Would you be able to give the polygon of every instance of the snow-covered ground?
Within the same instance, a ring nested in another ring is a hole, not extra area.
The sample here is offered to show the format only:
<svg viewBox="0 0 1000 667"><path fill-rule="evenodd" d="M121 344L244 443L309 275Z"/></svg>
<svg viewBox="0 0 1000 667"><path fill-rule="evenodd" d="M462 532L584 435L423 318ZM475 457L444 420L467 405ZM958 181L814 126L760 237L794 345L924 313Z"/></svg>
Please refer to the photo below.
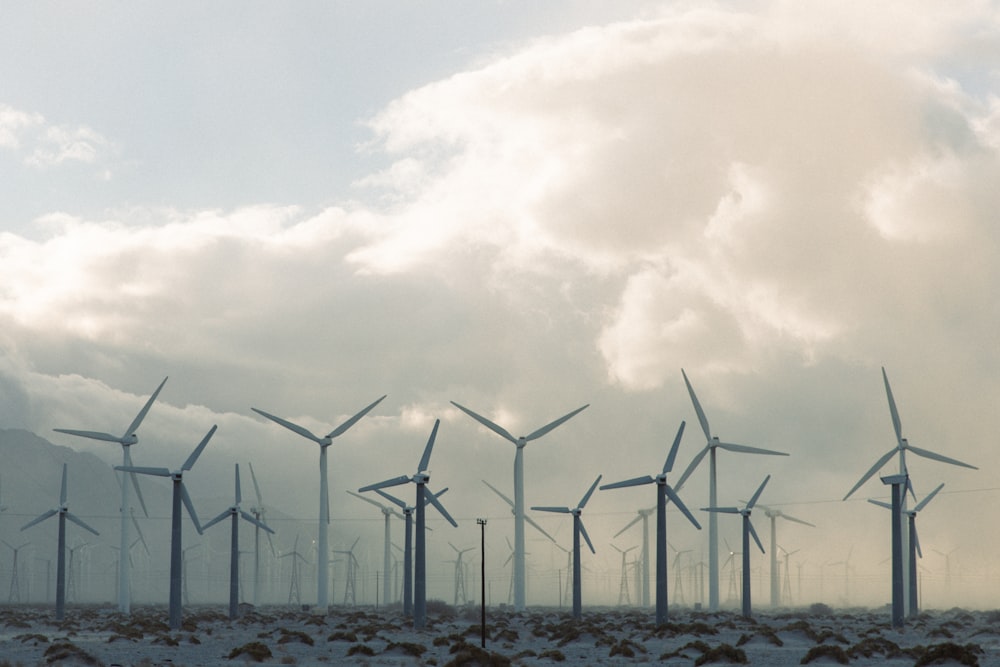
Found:
<svg viewBox="0 0 1000 667"><path fill-rule="evenodd" d="M1000 665L1000 612L970 612L957 609L923 614L900 631L890 629L887 612L863 610L825 614L821 608L759 613L754 621L730 612L712 613L683 610L673 613L669 625L656 627L652 613L611 609L588 611L579 622L559 610L539 609L520 614L489 609L487 653L482 653L478 607L454 611L444 605L434 605L427 628L417 632L399 613L369 610L334 610L326 615L288 608L272 607L250 612L237 621L229 621L218 607L188 610L183 631L169 632L164 608L140 608L127 618L108 608L72 608L63 623L55 623L51 609L20 607L0 608L0 667L54 664L215 666L260 661L264 664L449 665L495 664L534 665L558 664L619 665L642 663L677 665L724 663L742 659L753 665L799 665L812 654L819 654L809 664L895 665L936 664ZM952 656L943 662L922 662L938 655Z"/></svg>

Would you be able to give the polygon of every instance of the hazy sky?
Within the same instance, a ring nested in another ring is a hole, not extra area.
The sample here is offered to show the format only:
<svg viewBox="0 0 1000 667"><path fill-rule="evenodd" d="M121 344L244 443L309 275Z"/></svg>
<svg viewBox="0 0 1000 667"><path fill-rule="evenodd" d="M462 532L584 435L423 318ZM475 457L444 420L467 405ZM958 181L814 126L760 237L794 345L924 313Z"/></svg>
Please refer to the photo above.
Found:
<svg viewBox="0 0 1000 667"><path fill-rule="evenodd" d="M523 434L587 402L592 406L525 452L528 504L575 504L599 472L609 482L659 470L680 420L689 421L674 479L704 443L681 377L685 368L719 437L789 452L790 458L720 456L720 502L735 504L772 472L763 500L822 526L811 533L789 528L788 541L816 562L841 560L852 543L859 560L888 556L888 519L863 498L886 494L875 479L848 504L838 500L894 441L880 370L886 366L910 442L981 466L977 473L911 457L917 494L947 484L919 521L924 550L959 548L971 569L997 547L962 516L996 507L1000 306L1000 5L988 2L800 2L460 2L402 3L28 3L9 5L0 29L0 410L2 422L117 461L120 450L52 434L53 427L122 431L163 376L171 376L132 453L139 465L178 465L213 423L220 430L188 483L208 494L217 477L229 484L232 462L252 460L276 505L307 517L316 512L318 448L249 411L256 406L324 433L383 393L390 396L330 451L334 517L371 519L334 526L334 545L370 528L376 554L381 517L342 491L412 471L435 418L443 421L432 464L432 488L451 487L445 499L463 527L433 538L474 543L476 515L493 517L497 540L513 529L503 506L478 480L510 490L514 448L449 406L453 399ZM598 493L588 506L590 534L600 546L654 497L651 488ZM681 493L691 508L707 504L707 469L698 472ZM700 549L705 537L677 521L673 540ZM618 554L605 547L599 557L616 567Z"/></svg>

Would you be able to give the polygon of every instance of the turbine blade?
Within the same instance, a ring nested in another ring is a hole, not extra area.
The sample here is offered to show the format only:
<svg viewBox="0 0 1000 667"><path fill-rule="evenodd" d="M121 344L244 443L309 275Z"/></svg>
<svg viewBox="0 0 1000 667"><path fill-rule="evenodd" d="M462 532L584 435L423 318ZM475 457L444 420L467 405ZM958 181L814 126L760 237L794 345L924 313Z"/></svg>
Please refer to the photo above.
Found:
<svg viewBox="0 0 1000 667"><path fill-rule="evenodd" d="M577 507L581 509L584 508L595 490L603 475L599 475L581 500Z"/></svg>
<svg viewBox="0 0 1000 667"><path fill-rule="evenodd" d="M892 510L892 505L888 503L881 501L872 499L868 499L869 503L882 507L889 510Z"/></svg>
<svg viewBox="0 0 1000 667"><path fill-rule="evenodd" d="M245 520L258 527L264 530L269 534L273 534L274 530L245 511L241 510L240 509L239 513L241 517Z"/></svg>
<svg viewBox="0 0 1000 667"><path fill-rule="evenodd" d="M60 498L60 505L63 506L67 503L67 475L68 465L64 462L62 473L61 485Z"/></svg>
<svg viewBox="0 0 1000 667"><path fill-rule="evenodd" d="M720 443L716 443L719 448L729 451L744 453L770 455L789 456L788 453L756 447L730 443L718 442Z"/></svg>
<svg viewBox="0 0 1000 667"><path fill-rule="evenodd" d="M600 486L600 490L605 490L635 486L653 483L655 483L656 479L648 475L618 482L602 485Z"/></svg>
<svg viewBox="0 0 1000 667"><path fill-rule="evenodd" d="M734 507L718 507L714 508L704 507L700 511L724 513L737 514L742 514L741 509Z"/></svg>
<svg viewBox="0 0 1000 667"><path fill-rule="evenodd" d="M65 516L69 520L95 535L99 535L99 532L94 529L77 517L70 512L66 512Z"/></svg>
<svg viewBox="0 0 1000 667"><path fill-rule="evenodd" d="M761 541L754 528L752 523L748 517L747 522L747 527L752 537L762 553L766 553L763 546Z"/></svg>
<svg viewBox="0 0 1000 667"><path fill-rule="evenodd" d="M752 509L756 503L762 493L770 478L770 474L768 474L762 483L754 494L751 499L748 503L746 507L748 509Z"/></svg>
<svg viewBox="0 0 1000 667"><path fill-rule="evenodd" d="M682 420L663 468L662 473L667 473L672 471L674 463L682 438L686 423L686 422Z"/></svg>
<svg viewBox="0 0 1000 667"><path fill-rule="evenodd" d="M926 458L967 468L978 470L977 467L949 457L926 450L912 446L907 443L905 449Z"/></svg>
<svg viewBox="0 0 1000 667"><path fill-rule="evenodd" d="M374 489L376 493L385 498L391 502L395 504L402 509L406 509L407 506L405 502L385 492L380 489Z"/></svg>
<svg viewBox="0 0 1000 667"><path fill-rule="evenodd" d="M258 506L262 508L264 504L262 499L262 495L255 474L254 470L252 466L252 462L248 462L248 466L250 471L253 485Z"/></svg>
<svg viewBox="0 0 1000 667"><path fill-rule="evenodd" d="M512 559L514 554L512 553L508 555L507 559L504 562L502 567L506 567L510 562Z"/></svg>
<svg viewBox="0 0 1000 667"><path fill-rule="evenodd" d="M543 436L585 409L590 406L587 404L579 408L536 430L524 438L525 441L530 441L539 438Z"/></svg>
<svg viewBox="0 0 1000 667"><path fill-rule="evenodd" d="M364 408L346 421L329 433L327 437L331 438L335 438L344 433L361 419L384 399L385 399L387 395L382 396Z"/></svg>
<svg viewBox="0 0 1000 667"><path fill-rule="evenodd" d="M556 540L548 533L537 523L529 516L526 513L524 517L527 523L532 526L546 537L553 542Z"/></svg>
<svg viewBox="0 0 1000 667"><path fill-rule="evenodd" d="M700 463L711 448L710 445L706 445L695 457L684 472L675 486L675 490L679 491L688 477L690 476Z"/></svg>
<svg viewBox="0 0 1000 667"><path fill-rule="evenodd" d="M217 429L217 425L213 425L196 448L182 466L181 470L186 471L192 469L195 463L205 448Z"/></svg>
<svg viewBox="0 0 1000 667"><path fill-rule="evenodd" d="M411 481L410 476L400 476L395 478L372 484L359 488L357 492L361 493L372 490L378 490L384 488L405 484Z"/></svg>
<svg viewBox="0 0 1000 667"><path fill-rule="evenodd" d="M202 530L206 530L216 524L229 517L233 514L232 509L227 509L221 513L201 526Z"/></svg>
<svg viewBox="0 0 1000 667"><path fill-rule="evenodd" d="M638 522L642 519L642 515L640 514L633 519L623 528L616 533L612 538L616 538Z"/></svg>
<svg viewBox="0 0 1000 667"><path fill-rule="evenodd" d="M580 531L592 553L596 554L596 551L590 538L588 534L581 518L579 522Z"/></svg>
<svg viewBox="0 0 1000 667"><path fill-rule="evenodd" d="M117 443L121 443L122 438L107 433L99 432L78 430L66 429L59 429L57 428L53 431L86 438Z"/></svg>
<svg viewBox="0 0 1000 667"><path fill-rule="evenodd" d="M569 507L538 506L532 506L531 509L533 511L556 512L557 513L572 513Z"/></svg>
<svg viewBox="0 0 1000 667"><path fill-rule="evenodd" d="M38 517L27 523L21 527L22 531L43 521L59 513L59 510L53 509L44 513Z"/></svg>
<svg viewBox="0 0 1000 667"><path fill-rule="evenodd" d="M373 505L383 510L387 510L388 507L371 499L367 497L351 491L347 490L346 492L355 497Z"/></svg>
<svg viewBox="0 0 1000 667"><path fill-rule="evenodd" d="M151 553L145 540L139 523L135 517L134 512L132 512L131 517L132 521L138 535L139 539L148 555Z"/></svg>
<svg viewBox="0 0 1000 667"><path fill-rule="evenodd" d="M513 443L517 445L517 439L511 435L508 431L490 420L455 402L451 401L453 405L461 410L484 426Z"/></svg>
<svg viewBox="0 0 1000 667"><path fill-rule="evenodd" d="M259 409L251 407L253 411L296 433L321 445L323 444L323 440L307 429L284 419L268 413Z"/></svg>
<svg viewBox="0 0 1000 667"><path fill-rule="evenodd" d="M171 471L165 468L136 466L115 466L115 469L129 474L134 473L165 477L169 477L172 475Z"/></svg>
<svg viewBox="0 0 1000 667"><path fill-rule="evenodd" d="M668 484L663 488L668 497L682 512L696 528L701 529L701 527L699 523L680 498Z"/></svg>
<svg viewBox="0 0 1000 667"><path fill-rule="evenodd" d="M436 419L431 433L419 463L418 470L417 472L423 472L428 470L430 458L440 423L440 419Z"/></svg>
<svg viewBox="0 0 1000 667"><path fill-rule="evenodd" d="M148 518L148 511L144 501L138 479L135 473L125 473L130 479L134 489L141 508L145 516ZM131 458L128 452L128 448L124 448L125 454L126 465L131 465Z"/></svg>
<svg viewBox="0 0 1000 667"><path fill-rule="evenodd" d="M922 551L920 546L919 539L915 523L914 522L912 532L913 541L917 556L922 559Z"/></svg>
<svg viewBox="0 0 1000 667"><path fill-rule="evenodd" d="M896 454L898 448L893 448L881 457L865 474L845 496L842 500L846 500L880 469Z"/></svg>
<svg viewBox="0 0 1000 667"><path fill-rule="evenodd" d="M168 379L166 376L150 397L128 428L126 432L122 437L122 440L135 433L141 423L144 419L150 408Z"/></svg>
<svg viewBox="0 0 1000 667"><path fill-rule="evenodd" d="M457 527L457 522L454 520L441 503L436 495L431 492L424 494L425 500L435 507L443 517L451 523L453 527Z"/></svg>
<svg viewBox="0 0 1000 667"><path fill-rule="evenodd" d="M882 367L882 373L888 401L894 430L898 442L901 444L902 440L901 427L901 423L886 372L884 367Z"/></svg>
<svg viewBox="0 0 1000 667"><path fill-rule="evenodd" d="M815 525L809 522L797 518L789 515L781 511L780 517L793 522L805 525L812 527L816 527Z"/></svg>
<svg viewBox="0 0 1000 667"><path fill-rule="evenodd" d="M197 516L194 506L183 482L180 482L180 492L182 501L199 534L203 534L203 529Z"/></svg>
<svg viewBox="0 0 1000 667"><path fill-rule="evenodd" d="M505 501L509 506L514 507L514 501L500 491L489 483L484 480L480 480L485 484Z"/></svg>
<svg viewBox="0 0 1000 667"><path fill-rule="evenodd" d="M239 469L239 465L237 462L235 465L235 503L237 506L241 504L242 497L241 490L240 478Z"/></svg>
<svg viewBox="0 0 1000 667"><path fill-rule="evenodd" d="M704 412L690 383L682 367L682 374L702 429L708 442L712 442L712 437L709 424Z"/></svg>
<svg viewBox="0 0 1000 667"><path fill-rule="evenodd" d="M942 483L937 487L913 508L912 512L920 512L937 494L943 487L945 483Z"/></svg>

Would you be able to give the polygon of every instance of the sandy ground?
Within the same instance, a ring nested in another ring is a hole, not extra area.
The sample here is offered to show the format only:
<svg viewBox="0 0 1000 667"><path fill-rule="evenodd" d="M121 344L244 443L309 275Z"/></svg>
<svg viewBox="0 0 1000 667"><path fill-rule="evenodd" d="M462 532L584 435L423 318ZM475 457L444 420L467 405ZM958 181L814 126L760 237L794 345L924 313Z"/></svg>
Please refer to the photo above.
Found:
<svg viewBox="0 0 1000 667"><path fill-rule="evenodd" d="M808 664L845 664L858 665L975 664L1000 667L1000 612L969 612L957 609L923 614L900 631L890 629L887 612L864 610L826 614L822 608L759 613L752 621L730 612L710 613L682 610L672 614L669 625L657 628L649 611L589 610L579 622L560 610L533 610L521 614L489 610L487 652L480 650L479 608L456 611L437 604L424 631L414 631L399 613L369 610L333 610L327 615L278 607L255 610L231 622L217 608L189 609L181 632L167 630L165 608L139 608L128 619L109 608L73 608L63 623L55 623L51 609L16 607L0 608L0 665L178 665L192 667L251 663L300 665L505 665L618 665L649 663L672 665L725 664L743 659L751 665L799 665L812 654L820 653ZM944 655L941 662L920 662Z"/></svg>

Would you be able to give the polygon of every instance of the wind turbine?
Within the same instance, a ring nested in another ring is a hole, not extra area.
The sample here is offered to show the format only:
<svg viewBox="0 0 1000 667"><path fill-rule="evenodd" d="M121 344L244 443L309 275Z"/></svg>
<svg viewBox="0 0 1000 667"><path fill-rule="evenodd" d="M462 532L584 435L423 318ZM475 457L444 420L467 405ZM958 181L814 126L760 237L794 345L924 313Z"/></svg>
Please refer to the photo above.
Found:
<svg viewBox="0 0 1000 667"><path fill-rule="evenodd" d="M239 522L240 518L271 534L275 533L270 527L255 518L241 508L242 497L239 470L239 465L235 463L235 497L233 505L225 510L202 526L202 532L207 529L227 518L231 518L230 580L229 601L229 616L230 620L238 619L239 591Z"/></svg>
<svg viewBox="0 0 1000 667"><path fill-rule="evenodd" d="M255 526L254 539L254 585L253 602L255 608L259 605L260 576L260 538L261 526ZM265 517L266 511L259 485L256 478L252 464L248 462L250 472L257 502L254 506L250 508L250 512L257 521L262 525L266 527L266 522ZM272 556L272 560L276 555L275 550L271 536L273 532L264 532L266 533Z"/></svg>
<svg viewBox="0 0 1000 667"><path fill-rule="evenodd" d="M102 432L67 429L54 429L55 432L120 444L123 452L122 466L132 466L130 447L138 443L137 430L168 378L166 376L122 435L118 436ZM136 476L132 474L125 474L121 481L120 530L120 553L125 554L129 547L129 487L128 482L130 478L145 516L148 514ZM129 582L127 568L121 567L119 573L118 589L119 593L119 612L126 614L130 614L130 603Z"/></svg>
<svg viewBox="0 0 1000 667"><path fill-rule="evenodd" d="M414 628L423 629L426 624L426 552L425 529L425 505L430 502L455 528L457 524L433 493L426 493L426 485L430 478L428 471L430 458L440 422L436 420L415 474L411 476L404 475L360 488L359 492L382 489L412 482L416 485L416 536L414 586Z"/></svg>
<svg viewBox="0 0 1000 667"><path fill-rule="evenodd" d="M327 468L327 449L332 443L333 439L343 434L383 400L387 395L383 395L324 436L320 437L301 426L256 408L250 408L266 418L320 445L320 489L317 569L317 606L325 610L329 603L328 593L329 589L329 561L328 526L330 522Z"/></svg>
<svg viewBox="0 0 1000 667"><path fill-rule="evenodd" d="M13 558L11 574L11 578L8 602L20 602L19 580L20 580L18 569L18 556L20 550L32 544L27 542L17 547L15 547L3 539L3 543L11 549L13 553Z"/></svg>
<svg viewBox="0 0 1000 667"><path fill-rule="evenodd" d="M649 539L648 520L650 515L654 514L656 510L656 506L650 508L637 510L637 516L633 519L614 535L613 538L617 538L641 520L642 522L642 542L641 549L640 572L641 606L648 607L650 603L649 574L650 576L649 556Z"/></svg>
<svg viewBox="0 0 1000 667"><path fill-rule="evenodd" d="M776 532L776 520L780 518L789 521L812 527L816 525L791 516L778 509L773 508L762 504L756 506L764 511L765 515L770 521L770 550L771 556L770 561L770 583L771 607L777 607L780 603L780 579L778 571Z"/></svg>
<svg viewBox="0 0 1000 667"><path fill-rule="evenodd" d="M750 520L752 510L763 491L770 478L769 474L753 495L748 503L742 509L735 507L710 507L701 509L713 513L728 513L741 515L743 528L742 533L742 615L746 618L751 618L750 557L749 540L751 536L763 554L764 548Z"/></svg>
<svg viewBox="0 0 1000 667"><path fill-rule="evenodd" d="M454 578L454 605L458 607L460 594L461 592L462 604L466 604L468 601L466 596L465 583L465 564L463 560L464 553L474 550L475 547L459 549L450 542L448 542L449 546L456 552L456 558L453 562L455 567Z"/></svg>
<svg viewBox="0 0 1000 667"><path fill-rule="evenodd" d="M514 591L514 607L516 611L523 611L526 603L525 588L525 536L524 532L525 516L523 451L528 442L542 437L589 406L587 404L526 435L515 438L505 429L486 418L453 401L452 404L487 428L493 431L516 446L514 469Z"/></svg>
<svg viewBox="0 0 1000 667"><path fill-rule="evenodd" d="M65 616L66 592L66 523L67 519L96 535L100 533L69 512L67 504L67 464L63 463L63 466L59 506L44 513L21 527L22 531L58 514L58 541L56 593L56 620L63 620Z"/></svg>
<svg viewBox="0 0 1000 667"><path fill-rule="evenodd" d="M183 574L182 555L181 505L182 502L200 535L203 531L189 495L183 483L183 474L191 469L216 431L218 426L213 425L180 469L172 471L166 468L126 466L119 466L115 469L130 473L137 473L170 478L172 482L171 549L170 558L169 623L171 631L180 629L182 621L182 578Z"/></svg>
<svg viewBox="0 0 1000 667"><path fill-rule="evenodd" d="M694 526L700 530L700 525L681 500L674 489L667 482L667 473L672 471L686 423L682 421L662 469L656 476L648 475L602 486L602 490L649 484L656 484L656 507L657 513L656 536L656 623L661 624L668 622L668 596L667 551L666 506L667 497L680 509Z"/></svg>
<svg viewBox="0 0 1000 667"><path fill-rule="evenodd" d="M909 578L908 582L909 592L909 616L916 616L919 612L917 581L917 557L923 558L915 523L916 516L937 494L944 487L943 482L911 509L901 511L908 516L908 527L909 549L908 555L909 567ZM881 501L869 499L870 503L892 510L892 505ZM907 477L907 485L910 482Z"/></svg>
<svg viewBox="0 0 1000 667"><path fill-rule="evenodd" d="M592 553L596 552L584 526L582 520L582 512L601 479L600 474L575 508L563 507L540 506L532 507L532 510L568 514L573 515L573 616L579 619L582 615L582 596L581 575L580 540L581 533Z"/></svg>
<svg viewBox="0 0 1000 667"><path fill-rule="evenodd" d="M344 603L345 607L349 601L351 606L356 606L356 576L358 564L357 558L354 554L354 550L361 536L358 536L349 549L343 550L334 550L331 552L346 555L346 569L345 580Z"/></svg>
<svg viewBox="0 0 1000 667"><path fill-rule="evenodd" d="M610 543L612 547L621 554L621 567L620 584L618 600L618 606L625 604L631 606L631 602L628 587L628 572L627 553L636 548L637 544L623 550L613 543Z"/></svg>
<svg viewBox="0 0 1000 667"><path fill-rule="evenodd" d="M290 604L294 601L301 605L300 590L300 574L298 561L300 560L309 565L308 561L297 549L299 537L297 534L291 551L280 555L279 558L291 557L291 567L290 586L288 604Z"/></svg>
<svg viewBox="0 0 1000 667"><path fill-rule="evenodd" d="M405 520L405 517L401 515L392 508L369 498L349 490L346 492L357 498L373 505L379 508L384 516L384 538L383 561L383 579L388 582L387 578L391 573L392 562L391 547L391 518L394 517ZM391 602L391 592L390 587L386 584L383 591L383 603L387 608Z"/></svg>
<svg viewBox="0 0 1000 667"><path fill-rule="evenodd" d="M679 490L684 483L705 456L709 454L710 469L709 474L709 507L717 507L717 483L716 450L720 449L742 453L769 455L788 456L787 453L744 445L721 442L718 436L713 436L707 418L683 369L682 374L699 421L707 440L705 447L697 454L681 477L676 486ZM719 602L719 545L717 515L713 512L709 517L709 607L712 612L718 610Z"/></svg>

